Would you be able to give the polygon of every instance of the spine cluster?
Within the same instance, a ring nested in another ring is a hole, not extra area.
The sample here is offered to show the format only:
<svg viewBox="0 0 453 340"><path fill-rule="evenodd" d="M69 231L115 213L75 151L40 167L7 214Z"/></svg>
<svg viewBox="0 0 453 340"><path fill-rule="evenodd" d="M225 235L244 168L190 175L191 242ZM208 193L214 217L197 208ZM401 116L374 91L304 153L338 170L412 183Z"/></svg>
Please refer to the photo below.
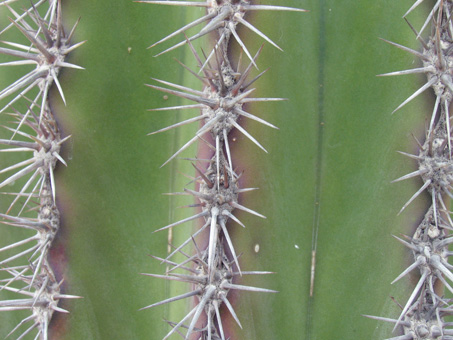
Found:
<svg viewBox="0 0 453 340"><path fill-rule="evenodd" d="M241 210L265 219L266 217L238 203L239 196L256 188L241 188L239 180L241 175L234 166L234 156L230 148L230 132L236 129L262 150L267 151L241 124L243 118L253 120L273 128L277 128L263 119L247 112L244 107L246 103L285 100L281 98L252 98L254 82L266 72L248 80L252 68L257 67L257 59L263 47L253 54L249 51L240 37L238 30L239 23L247 30L255 33L272 45L280 49L274 42L246 20L248 12L269 10L274 11L294 11L301 12L305 10L279 6L255 4L249 0L208 0L203 2L187 1L137 1L142 3L206 8L206 12L202 17L186 25L151 46L157 45L177 36L182 40L159 54L160 55L183 45L188 45L200 70L194 71L180 63L201 82L200 89L193 89L162 80L152 79L157 83L167 86L147 85L153 89L189 100L194 104L152 109L156 111L196 109L194 117L151 133L161 132L188 124L198 122L200 127L194 136L166 161L163 166L180 155L192 144L199 142L211 151L208 159L195 158L191 160L196 173L195 190L187 188L181 194L191 195L198 201L194 206L199 209L196 214L156 230L165 230L193 220L202 221L200 228L190 237L165 258L154 257L166 264L168 268L166 275L144 274L154 277L190 283L192 291L149 305L145 309L188 298L195 298L195 305L183 319L176 322L167 321L172 328L164 339L178 332L184 339L228 339L228 331L223 328L222 315L226 308L241 328L242 326L229 299L229 290L237 290L257 292L276 292L272 290L236 284L236 277L243 275L263 275L271 272L241 270L237 254L230 236L231 221L244 227L243 223L235 216L235 211ZM230 37L234 39L250 61L246 69L234 68L230 59ZM208 34L215 37L214 47L209 53L200 55L192 45L191 41ZM185 35L186 31L206 22L199 32L189 37ZM188 256L182 249L193 243L197 254ZM181 264L170 260L177 253L183 254L186 258ZM209 241L197 243L196 238L200 235Z"/></svg>
<svg viewBox="0 0 453 340"><path fill-rule="evenodd" d="M0 100L6 100L7 104L0 109L0 114L9 116L10 123L2 127L10 135L10 139L0 139L0 155L4 164L10 162L8 155L18 155L21 160L0 170L0 189L4 190L2 197L3 202L9 199L9 208L0 214L0 223L6 226L24 229L27 237L0 248L0 268L1 274L0 291L9 291L18 298L0 300L0 311L28 310L31 314L24 318L7 336L15 334L19 340L29 334L35 334L35 339L49 339L49 324L54 312L69 313L57 305L61 299L78 297L64 294L60 290L63 281L57 279L51 264L49 252L60 228L60 216L57 204L57 191L55 186L54 173L57 163L67 164L60 154L62 144L70 137L62 138L57 121L49 100L49 90L55 84L64 102L65 98L58 77L62 67L82 69L65 61L67 55L83 43L71 44L71 39L77 26L77 22L69 33L63 29L61 0L42 0L31 2L11 0L0 2L10 13L9 24L1 33L15 29L21 34L17 41L2 41L4 47L0 47L0 54L8 56L8 61L0 64L0 66L15 66L19 71L22 65L28 65L29 71L0 92ZM8 190L19 187L14 193ZM19 14L15 8L22 8Z"/></svg>
<svg viewBox="0 0 453 340"><path fill-rule="evenodd" d="M450 202L449 198L453 198L453 167L450 105L453 98L453 29L452 16L453 0L437 0L419 33L411 26L422 45L421 52L390 42L389 43L420 58L423 67L383 74L383 76L403 75L421 73L426 74L427 82L394 110L399 109L426 90L432 88L436 99L426 132L424 142L417 141L419 149L418 154L400 153L416 161L418 166L417 170L395 180L395 182L419 176L424 183L402 208L400 213L423 192L427 192L431 198L431 204L422 221L417 227L414 234L403 239L395 238L412 251L414 262L391 283L393 283L412 272L419 272L419 278L407 302L401 307L402 311L397 319L372 316L371 318L394 323L394 329L401 327L403 335L390 338L402 340L423 339L453 339L453 331L452 324L446 317L453 314L452 301L444 297L444 287L453 293L452 284L453 280L452 265L448 263L448 257L453 254L448 248L453 241L453 237L449 236L449 230L453 230L453 223L450 217ZM405 17L424 1L417 0L404 16ZM425 29L430 29L431 33L426 41L420 37Z"/></svg>

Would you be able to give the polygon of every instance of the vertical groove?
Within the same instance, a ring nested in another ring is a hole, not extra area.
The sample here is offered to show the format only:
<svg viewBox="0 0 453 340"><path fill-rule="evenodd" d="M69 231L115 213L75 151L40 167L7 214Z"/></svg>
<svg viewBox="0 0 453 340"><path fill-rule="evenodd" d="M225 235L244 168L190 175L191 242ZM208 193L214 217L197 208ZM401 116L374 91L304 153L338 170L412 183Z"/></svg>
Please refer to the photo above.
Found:
<svg viewBox="0 0 453 340"><path fill-rule="evenodd" d="M312 331L313 321L312 316L313 312L314 296L315 271L316 267L316 257L321 207L322 167L323 157L324 107L324 83L325 79L324 68L326 46L325 35L325 11L326 7L325 0L320 0L319 27L319 54L318 58L319 62L318 73L318 124L317 153L315 174L315 189L314 210L312 230L310 282L310 287L307 310L306 331L306 339L309 340L312 338Z"/></svg>

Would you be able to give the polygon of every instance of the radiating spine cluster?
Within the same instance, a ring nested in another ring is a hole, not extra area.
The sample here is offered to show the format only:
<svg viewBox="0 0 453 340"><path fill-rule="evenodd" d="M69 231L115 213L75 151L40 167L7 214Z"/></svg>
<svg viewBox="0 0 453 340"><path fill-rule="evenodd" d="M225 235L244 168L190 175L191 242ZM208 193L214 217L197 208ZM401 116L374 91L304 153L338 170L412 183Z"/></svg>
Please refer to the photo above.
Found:
<svg viewBox="0 0 453 340"><path fill-rule="evenodd" d="M272 290L241 285L232 282L235 277L247 274L261 275L271 273L258 271L241 271L237 254L229 233L230 219L244 227L243 223L233 213L237 209L265 218L260 214L238 203L238 195L255 189L239 187L239 175L234 166L234 158L229 145L230 131L236 129L265 152L267 150L239 123L239 118L247 118L274 128L272 124L244 110L244 104L251 102L280 101L284 98L254 98L250 96L255 89L250 88L265 71L251 80L247 80L252 67L257 67L256 61L263 47L254 56L247 48L238 34L237 25L241 24L261 37L270 44L280 49L275 43L245 19L248 12L269 10L274 11L291 11L302 12L306 10L279 6L255 4L249 0L208 0L203 2L189 1L136 1L143 3L207 8L205 15L172 33L151 46L155 46L172 38L184 34L180 42L157 55L163 54L185 44L190 48L199 68L198 73L181 64L202 82L203 90L191 89L180 85L157 79L152 80L165 86L147 85L154 89L193 101L195 104L155 109L155 111L187 109L197 109L200 113L192 118L152 133L161 132L198 121L201 126L193 137L165 162L163 166L178 156L191 145L199 141L212 151L209 159L193 158L196 175L196 190L184 189L184 194L191 195L197 199L198 203L193 205L201 211L192 216L166 226L158 230L166 230L189 221L202 219L202 227L164 259L155 257L170 267L165 275L145 274L150 276L190 283L193 290L187 293L158 302L143 308L144 309L195 296L197 305L178 323L168 322L172 328L164 339L178 332L183 338L210 339L218 339L225 340L227 333L223 327L220 306L224 304L240 327L242 326L228 298L229 290L241 290L257 292L276 292ZM231 36L236 41L251 63L244 70L232 68L229 49ZM209 54L201 57L192 45L192 41L207 34L215 36L215 46ZM200 249L194 238L203 233L208 236L205 249ZM185 254L181 249L192 242L198 252L192 256ZM185 36L186 31L204 22L207 24L197 33L189 37ZM177 263L169 260L178 252L187 257L183 263ZM185 274L176 273L177 269L185 270Z"/></svg>
<svg viewBox="0 0 453 340"><path fill-rule="evenodd" d="M397 281L411 272L417 270L420 276L412 293L402 309L398 319L370 316L372 318L394 323L394 331L398 326L402 327L403 335L390 338L395 340L436 339L453 339L453 328L451 322L446 321L445 317L453 314L453 306L451 301L443 296L444 287L453 293L452 283L453 279L452 266L448 262L448 257L453 254L447 247L453 242L453 237L449 236L449 230L453 230L453 223L450 217L449 198L453 198L453 171L450 106L453 96L453 24L452 20L453 0L437 0L419 33L411 26L423 47L421 53L393 42L389 43L420 58L424 66L418 68L384 74L386 76L425 73L428 80L423 86L397 107L395 111L402 107L427 89L432 88L436 98L430 121L425 134L425 141L422 143L417 140L420 152L416 155L400 152L404 155L417 161L419 169L393 181L395 182L420 176L424 183L402 208L400 213L417 197L426 190L431 196L431 204L422 221L417 227L413 236L403 239L395 237L413 252L414 262L395 279L392 283ZM420 35L431 24L431 34L426 42ZM417 0L404 16L405 17L424 1Z"/></svg>
<svg viewBox="0 0 453 340"><path fill-rule="evenodd" d="M5 191L2 196L2 201L11 198L8 210L0 214L0 224L30 230L30 236L0 248L0 254L6 254L6 258L0 260L0 269L3 274L0 281L0 291L14 292L20 298L0 300L0 311L29 310L31 314L20 322L7 336L16 334L18 340L36 331L35 339L49 339L49 325L54 311L68 313L58 305L60 299L78 297L61 293L60 288L63 281L58 281L50 262L50 249L60 227L60 215L56 204L57 194L54 177L54 171L57 163L67 164L60 154L61 146L69 137L62 138L58 124L49 100L49 91L54 83L65 103L65 98L57 75L63 67L82 69L65 61L66 56L84 42L71 45L71 41L78 22L74 26L69 34L63 29L61 0L41 0L33 2L11 0L1 2L10 12L10 23L1 33L11 30L18 30L24 41L1 41L5 47L0 47L0 53L14 58L13 61L3 62L0 66L12 66L31 65L35 67L0 92L0 100L8 99L8 103L0 109L0 114L10 116L11 123L2 127L9 132L10 139L0 139L2 163L8 163L8 154L16 154L23 155L23 160L0 170L0 175L7 177L0 181L0 188ZM7 190L18 181L21 186L20 191L12 193ZM26 6L20 15L12 6L17 5Z"/></svg>

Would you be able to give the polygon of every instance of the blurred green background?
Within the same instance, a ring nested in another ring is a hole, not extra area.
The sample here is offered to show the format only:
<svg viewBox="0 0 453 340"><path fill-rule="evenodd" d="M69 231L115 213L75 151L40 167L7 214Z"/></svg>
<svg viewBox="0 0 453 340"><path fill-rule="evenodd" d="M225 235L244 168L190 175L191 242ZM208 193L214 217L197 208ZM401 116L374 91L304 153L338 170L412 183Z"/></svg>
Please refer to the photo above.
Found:
<svg viewBox="0 0 453 340"><path fill-rule="evenodd" d="M238 213L247 228L243 229L233 223L230 228L243 270L267 270L278 272L270 276L240 278L240 283L278 290L278 294L240 292L234 296L234 305L244 329L239 329L226 311L226 323L233 339L281 340L286 339L324 340L329 339L382 339L391 337L393 325L364 318L362 314L397 317L400 310L390 296L404 305L416 278L403 279L394 285L389 284L410 262L412 255L390 235L411 234L422 215L428 199L420 197L398 217L397 212L421 185L419 179L393 184L389 181L415 170L415 164L395 151L417 152L411 133L423 139L423 127L433 105L429 94L421 96L393 115L392 111L424 82L423 77L377 78L377 74L415 67L420 64L413 56L381 41L380 37L417 49L419 45L402 16L414 1L265 0L256 2L309 9L310 13L258 12L248 19L284 49L283 53L266 44L258 63L260 69L271 68L256 84L255 97L288 97L288 102L260 103L248 106L248 111L278 126L279 131L246 120L247 128L270 153L266 154L239 134L234 146L234 164L244 172L244 186L261 188L240 198L242 204L266 215L266 220ZM188 287L145 276L139 273L165 273L165 267L147 255L166 256L168 239L167 232L152 233L157 229L193 213L176 207L193 203L190 198L161 195L167 192L181 191L190 180L183 173L193 176L194 170L186 160L176 160L161 169L161 164L193 135L197 124L151 136L145 134L193 116L193 112L147 112L151 108L180 105L182 101L144 86L152 77L200 89L200 83L172 59L177 58L193 68L195 63L187 46L157 58L152 56L183 37L149 50L148 46L203 14L202 9L144 4L128 1L62 1L67 29L81 16L74 41L88 40L68 58L87 70L64 70L60 77L68 105L63 104L56 90L52 95L52 102L65 135L73 135L63 151L69 167L58 167L58 196L64 223L53 252L67 292L85 297L62 304L71 314L57 316L52 327L54 339L162 339L170 328L162 319L179 321L191 307L185 301L138 312L139 308L187 291ZM5 336L20 320L21 314L2 312L0 316L0 337ZM263 41L242 27L239 32L253 55ZM22 236L11 227L0 225L0 247ZM23 74L20 67L0 70L2 88ZM189 224L175 227L172 242L177 246L194 231ZM316 274L313 296L309 297L311 253L316 245ZM416 28L421 27L427 12L426 3L409 18ZM207 39L200 39L195 45L208 51L211 46ZM189 148L181 156L194 158L197 148ZM2 153L1 167L11 164L12 160ZM0 22L5 25L7 13L3 10ZM8 133L0 129L0 138L7 138ZM2 124L9 120L0 114Z"/></svg>

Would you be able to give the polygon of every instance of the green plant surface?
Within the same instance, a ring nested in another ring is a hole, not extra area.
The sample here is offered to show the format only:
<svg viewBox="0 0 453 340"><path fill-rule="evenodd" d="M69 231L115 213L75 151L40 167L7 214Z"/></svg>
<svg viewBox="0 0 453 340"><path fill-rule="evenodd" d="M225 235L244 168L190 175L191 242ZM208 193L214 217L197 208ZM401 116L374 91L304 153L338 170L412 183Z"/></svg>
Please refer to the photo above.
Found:
<svg viewBox="0 0 453 340"><path fill-rule="evenodd" d="M401 18L409 4L386 2L341 3L332 1L322 1L306 4L314 18L293 22L287 17L280 28L283 32L292 30L292 34L284 35L286 55L297 40L303 46L285 62L274 62L271 72L280 75L278 83L270 77L266 78L268 88L291 99L283 108L265 116L282 129L263 145L272 145L268 154L257 160L253 180L262 188L255 197L270 197L265 202L255 203L254 207L268 213L268 231L250 227L251 236L243 242L250 246L259 239L262 251L247 264L278 271L271 288L281 291L278 296L254 302L252 308L242 311L245 316L260 312L260 326L243 338L285 339L302 333L304 339L382 339L390 337L392 326L364 318L362 314L397 317L399 309L391 300L391 295L404 304L413 283L405 279L391 287L390 283L408 264L411 256L390 234L410 233L418 218L416 206L425 204L421 198L400 215L396 216L402 206L422 184L414 182L390 184L391 180L411 171L413 165L395 152L416 150L410 132L420 136L420 128L416 122L423 121L424 113L430 106L418 100L391 116L391 111L420 86L421 80L414 77L392 79L377 78L376 74L407 68L415 61L412 57L377 39L382 37L417 49L413 34ZM309 298L312 239L314 225L318 229L314 296ZM418 18L413 18L416 27L420 26ZM251 154L245 149L243 158ZM262 83L261 91L267 92ZM284 58L275 56L276 61Z"/></svg>
<svg viewBox="0 0 453 340"><path fill-rule="evenodd" d="M279 131L247 121L248 129L270 153L265 153L238 134L234 144L235 166L244 171L243 185L261 189L242 196L239 202L267 216L266 221L243 213L238 215L247 229L231 224L236 251L243 253L240 260L242 270L269 270L277 273L260 277L242 277L241 283L278 290L278 294L239 292L233 300L244 330L239 329L231 318L225 322L235 339L308 339L383 339L391 337L392 325L365 318L362 314L396 317L400 309L389 296L404 304L414 283L407 278L390 286L391 281L408 265L411 254L390 235L409 234L419 218L417 207L427 202L419 198L398 217L397 212L421 185L415 180L390 184L392 180L415 169L415 165L396 152L417 150L411 132L422 139L420 123L433 106L419 97L392 116L392 111L423 83L418 77L378 78L377 74L405 69L418 62L410 55L381 41L380 37L417 49L418 45L414 35L401 17L411 5L411 1L384 1L274 0L271 4L307 8L309 13L258 13L251 21L283 48L283 53L266 44L257 63L261 70L272 67L256 84L256 97L286 97L288 102L250 104L249 111L278 126ZM187 291L187 287L140 275L144 273L164 274L165 266L146 255L166 256L168 233L152 231L191 214L188 210L175 207L193 203L189 197L162 196L162 192L180 192L190 180L181 174L195 175L188 161L178 160L159 168L196 131L193 125L151 136L146 134L189 117L186 113L145 111L149 109L181 104L176 98L163 99L163 94L143 85L153 77L199 89L198 81L175 62L174 56L193 68L195 64L187 46L153 59L162 48L145 48L200 15L203 10L132 3L128 1L63 1L69 27L80 15L81 21L74 40L88 40L85 45L73 53L69 61L85 67L84 71L64 71L61 77L67 101L66 108L55 90L52 103L58 110L64 133L73 135L65 150L68 167L58 168L58 189L64 224L55 251L67 292L85 297L64 304L71 314L58 316L53 327L57 339L162 339L169 329L163 318L178 322L189 308L187 304L172 304L141 311L137 309ZM10 313L1 313L0 336L4 336L21 320ZM179 245L192 231L189 224L174 227L172 244ZM309 296L311 256L314 243L316 247L316 266L313 296ZM262 44L262 40L251 37L243 39L253 53ZM420 27L425 15L421 9L409 18L415 27ZM0 240L12 235L9 226L0 226ZM183 152L183 157L195 157L196 148ZM208 50L206 38L196 44Z"/></svg>

